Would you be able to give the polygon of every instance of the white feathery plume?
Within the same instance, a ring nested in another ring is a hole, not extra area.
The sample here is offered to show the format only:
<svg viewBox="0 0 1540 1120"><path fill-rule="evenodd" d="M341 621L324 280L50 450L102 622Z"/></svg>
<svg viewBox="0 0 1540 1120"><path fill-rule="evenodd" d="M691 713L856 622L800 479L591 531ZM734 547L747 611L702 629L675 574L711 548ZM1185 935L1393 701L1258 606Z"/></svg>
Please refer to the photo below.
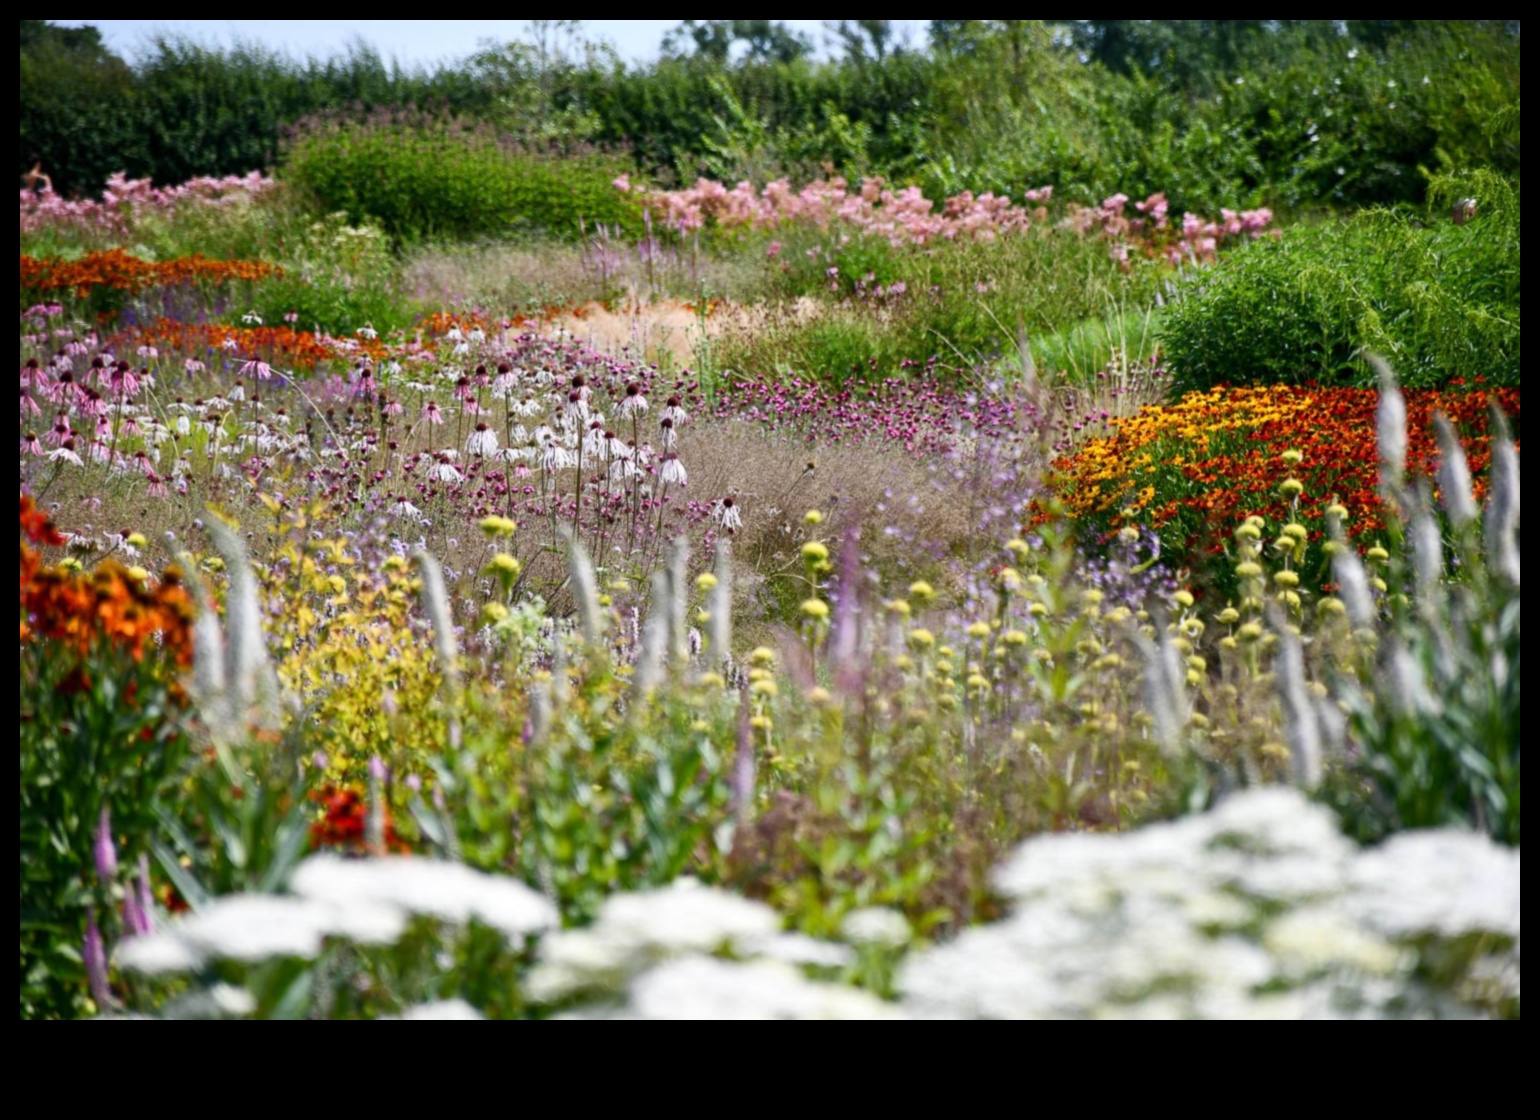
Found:
<svg viewBox="0 0 1540 1120"><path fill-rule="evenodd" d="M1505 422L1493 427L1501 432L1494 440L1492 447L1491 490L1486 514L1485 531L1489 567L1498 578L1516 588L1520 587L1520 552L1519 548L1520 494L1519 460Z"/></svg>
<svg viewBox="0 0 1540 1120"><path fill-rule="evenodd" d="M1444 414L1438 412L1434 417L1435 430L1440 449L1440 462L1438 477L1443 504L1456 530L1461 530L1476 520L1479 514L1473 495L1471 477L1465 453L1452 424Z"/></svg>
<svg viewBox="0 0 1540 1120"><path fill-rule="evenodd" d="M668 618L670 611L670 581L664 570L654 573L651 584L651 608L642 631L641 647L635 663L633 679L633 689L637 697L644 698L661 682L668 645Z"/></svg>
<svg viewBox="0 0 1540 1120"><path fill-rule="evenodd" d="M1290 753L1293 782L1307 791L1317 786L1323 775L1322 743L1316 708L1308 689L1302 647L1299 640L1276 614L1271 620L1278 640L1278 650L1275 665L1275 677L1285 721L1285 735Z"/></svg>
<svg viewBox="0 0 1540 1120"><path fill-rule="evenodd" d="M1339 596L1354 627L1360 629L1370 628L1375 624L1376 612L1365 568L1355 549L1346 538L1339 520L1335 517L1328 517L1328 523L1333 540L1338 546L1332 560L1333 572L1339 587Z"/></svg>
<svg viewBox="0 0 1540 1120"><path fill-rule="evenodd" d="M424 550L419 550L411 557L422 573L422 601L433 629L435 650L441 673L452 689L458 689L460 679L457 643L449 600L442 567L433 555Z"/></svg>
<svg viewBox="0 0 1540 1120"><path fill-rule="evenodd" d="M585 642L591 647L597 647L602 641L605 628L605 620L599 601L597 576L588 554L574 535L568 531L567 536L570 574L573 588L573 596Z"/></svg>
<svg viewBox="0 0 1540 1120"><path fill-rule="evenodd" d="M1380 484L1382 493L1389 499L1399 492L1404 476L1408 444L1406 403L1390 365L1377 355L1369 354L1367 359L1379 375L1380 397L1377 412L1377 432L1380 455Z"/></svg>
<svg viewBox="0 0 1540 1120"><path fill-rule="evenodd" d="M674 541L667 569L669 590L666 619L668 627L668 656L671 664L683 663L689 659L688 630L686 612L688 595L686 585L689 545L687 539L682 535Z"/></svg>
<svg viewBox="0 0 1540 1120"><path fill-rule="evenodd" d="M721 539L716 544L715 567L716 585L712 591L709 608L710 618L710 651L713 661L719 664L730 655L732 635L732 573L731 546L727 540Z"/></svg>

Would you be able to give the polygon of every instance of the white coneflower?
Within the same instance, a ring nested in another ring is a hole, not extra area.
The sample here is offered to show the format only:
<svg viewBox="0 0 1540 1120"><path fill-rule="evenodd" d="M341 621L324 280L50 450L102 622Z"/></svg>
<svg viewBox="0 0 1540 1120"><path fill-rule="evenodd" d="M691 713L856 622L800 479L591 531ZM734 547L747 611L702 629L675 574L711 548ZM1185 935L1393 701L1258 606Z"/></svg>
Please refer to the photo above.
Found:
<svg viewBox="0 0 1540 1120"><path fill-rule="evenodd" d="M621 456L617 456L612 459L609 470L609 477L612 482L619 483L630 482L640 473L632 456L628 454Z"/></svg>
<svg viewBox="0 0 1540 1120"><path fill-rule="evenodd" d="M682 406L681 398L675 395L669 397L666 406L661 415L662 420L671 421L675 427L681 426L689 421L689 415Z"/></svg>
<svg viewBox="0 0 1540 1120"><path fill-rule="evenodd" d="M396 502L389 507L390 514L395 518L416 520L421 518L421 511L411 503L401 496L397 496Z"/></svg>
<svg viewBox="0 0 1540 1120"><path fill-rule="evenodd" d="M583 451L586 456L598 457L603 455L607 449L606 434L602 426L596 422L592 422L589 426L582 443Z"/></svg>
<svg viewBox="0 0 1540 1120"><path fill-rule="evenodd" d="M466 449L468 454L483 457L495 455L499 446L497 432L485 423L478 423L468 440Z"/></svg>
<svg viewBox="0 0 1540 1120"><path fill-rule="evenodd" d="M508 433L508 442L514 446L521 446L531 442L530 434L522 423L514 423Z"/></svg>
<svg viewBox="0 0 1540 1120"><path fill-rule="evenodd" d="M576 458L554 438L548 438L543 444L540 451L539 464L542 470L549 471L563 470L576 465Z"/></svg>
<svg viewBox="0 0 1540 1120"><path fill-rule="evenodd" d="M678 438L674 421L666 417L661 420L660 427L660 441L665 450L671 450L677 446Z"/></svg>
<svg viewBox="0 0 1540 1120"><path fill-rule="evenodd" d="M589 406L579 390L574 389L567 394L562 413L562 420L568 427L580 427L588 422L589 416Z"/></svg>
<svg viewBox="0 0 1540 1120"><path fill-rule="evenodd" d="M666 485L673 485L686 486L688 477L685 467L677 453L670 452L662 456L659 471L660 481Z"/></svg>
<svg viewBox="0 0 1540 1120"><path fill-rule="evenodd" d="M455 484L463 481L463 477L458 468L446 461L436 462L427 473L430 480L442 483Z"/></svg>
<svg viewBox="0 0 1540 1120"><path fill-rule="evenodd" d="M624 398L619 409L622 416L629 419L648 413L649 405L639 383L632 382L627 385Z"/></svg>
<svg viewBox="0 0 1540 1120"><path fill-rule="evenodd" d="M728 497L716 501L711 512L712 519L727 532L736 532L742 528L742 517L734 498Z"/></svg>
<svg viewBox="0 0 1540 1120"><path fill-rule="evenodd" d="M68 463L75 466L85 466L82 458L75 452L72 441L67 441L64 445L50 452L48 458L50 462L59 463Z"/></svg>

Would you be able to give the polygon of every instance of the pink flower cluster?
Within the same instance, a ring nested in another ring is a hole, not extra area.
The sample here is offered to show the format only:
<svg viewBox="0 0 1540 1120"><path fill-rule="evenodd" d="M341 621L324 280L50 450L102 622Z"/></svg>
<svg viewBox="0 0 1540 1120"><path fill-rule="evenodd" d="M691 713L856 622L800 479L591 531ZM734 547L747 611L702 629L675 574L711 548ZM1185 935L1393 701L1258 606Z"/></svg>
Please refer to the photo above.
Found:
<svg viewBox="0 0 1540 1120"><path fill-rule="evenodd" d="M659 209L664 226L682 235L712 224L725 229L771 230L792 223L806 223L825 231L836 225L887 238L892 244L923 244L936 240L986 240L1045 221L1053 188L1047 186L1027 191L1021 206L1003 194L963 192L945 200L940 209L915 186L891 191L881 178L866 178L854 192L845 178L815 181L796 191L786 179L775 180L758 191L747 180L730 189L721 183L701 178L691 187L673 192L637 187L625 175L614 181L618 190L640 193L646 205ZM1095 207L1071 205L1062 224L1083 234L1106 237L1113 257L1125 262L1134 253L1175 263L1211 263L1224 240L1244 235L1255 237L1268 231L1273 215L1267 208L1238 212L1224 209L1218 222L1187 212L1178 225L1172 222L1166 195L1162 191L1132 205L1127 195L1118 193ZM772 257L781 250L778 243L771 246Z"/></svg>
<svg viewBox="0 0 1540 1120"><path fill-rule="evenodd" d="M666 227L682 234L703 228L708 221L720 227L768 230L790 223L807 223L825 231L837 223L874 235L885 237L894 244L921 244L938 239L987 239L1047 218L1041 206L1052 196L1051 186L1026 192L1025 201L1035 208L1015 205L1008 196L965 192L948 199L938 212L935 203L914 186L892 191L881 178L865 178L857 191L843 178L815 181L796 191L785 178L771 182L758 192L747 180L730 189L718 182L700 178L693 186L675 192L634 187L624 175L614 182L617 189L641 193L646 204L658 208Z"/></svg>
<svg viewBox="0 0 1540 1120"><path fill-rule="evenodd" d="M133 216L148 211L168 211L183 205L224 206L253 198L275 187L275 180L257 171L244 176L199 177L175 187L155 188L149 179L129 179L121 172L108 178L101 200L70 200L58 195L48 185L37 191L26 189L20 190L20 232L25 233L51 228L68 227L126 233Z"/></svg>
<svg viewBox="0 0 1540 1120"><path fill-rule="evenodd" d="M1268 228L1273 220L1272 210L1264 208L1239 212L1223 208L1217 222L1189 212L1184 213L1179 226L1173 226L1169 213L1169 203L1164 192L1158 192L1141 201L1133 203L1134 215L1127 214L1130 198L1121 192L1106 199L1097 207L1072 207L1064 223L1083 234L1098 234L1113 242L1112 254L1120 260L1127 261L1130 244L1139 247L1148 255L1162 258L1174 265L1185 263L1212 263L1221 244L1227 239L1244 235L1252 237L1277 234Z"/></svg>

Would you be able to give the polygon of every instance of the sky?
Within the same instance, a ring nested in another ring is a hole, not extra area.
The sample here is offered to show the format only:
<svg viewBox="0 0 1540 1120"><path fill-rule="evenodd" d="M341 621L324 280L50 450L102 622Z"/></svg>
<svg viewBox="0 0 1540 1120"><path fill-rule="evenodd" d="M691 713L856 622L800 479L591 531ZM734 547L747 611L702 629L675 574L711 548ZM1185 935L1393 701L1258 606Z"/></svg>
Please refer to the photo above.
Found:
<svg viewBox="0 0 1540 1120"><path fill-rule="evenodd" d="M295 55L331 55L360 40L376 48L382 56L408 65L444 62L467 56L488 38L500 42L522 37L530 20L303 20L247 19L211 20L179 19L143 20L53 20L68 27L89 23L99 28L109 49L131 60L137 57L150 36L157 33L183 35L205 44L227 46L236 41L254 42ZM610 41L624 60L635 62L656 59L665 33L680 20L581 20L583 33L590 38ZM925 20L894 20L898 36L923 42ZM821 46L825 38L823 20L784 20L786 24L810 35Z"/></svg>

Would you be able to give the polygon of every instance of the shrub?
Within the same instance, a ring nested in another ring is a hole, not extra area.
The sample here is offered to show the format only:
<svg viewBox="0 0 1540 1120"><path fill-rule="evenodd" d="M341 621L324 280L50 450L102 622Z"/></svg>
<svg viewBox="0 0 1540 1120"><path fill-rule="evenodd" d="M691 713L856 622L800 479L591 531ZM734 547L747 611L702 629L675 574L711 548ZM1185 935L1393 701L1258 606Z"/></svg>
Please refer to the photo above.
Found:
<svg viewBox="0 0 1540 1120"><path fill-rule="evenodd" d="M504 142L492 131L465 121L403 112L378 115L361 123L335 117L310 119L297 126L280 168L285 179L313 198L324 211L343 211L354 224L378 224L396 241L409 242L432 236L455 238L503 237L522 232L540 232L568 241L580 237L584 224L616 224L635 232L639 225L637 207L611 184L625 167L617 157L596 153L574 153L557 160Z"/></svg>
<svg viewBox="0 0 1540 1120"><path fill-rule="evenodd" d="M1369 210L1339 224L1293 227L1275 241L1258 241L1230 254L1213 270L1190 274L1166 318L1162 341L1176 391L1226 384L1308 383L1369 387L1375 379L1364 354L1372 350L1388 357L1411 387L1440 386L1455 380L1484 378L1497 385L1519 384L1519 201L1517 185L1489 174L1436 180L1426 221L1401 211Z"/></svg>

